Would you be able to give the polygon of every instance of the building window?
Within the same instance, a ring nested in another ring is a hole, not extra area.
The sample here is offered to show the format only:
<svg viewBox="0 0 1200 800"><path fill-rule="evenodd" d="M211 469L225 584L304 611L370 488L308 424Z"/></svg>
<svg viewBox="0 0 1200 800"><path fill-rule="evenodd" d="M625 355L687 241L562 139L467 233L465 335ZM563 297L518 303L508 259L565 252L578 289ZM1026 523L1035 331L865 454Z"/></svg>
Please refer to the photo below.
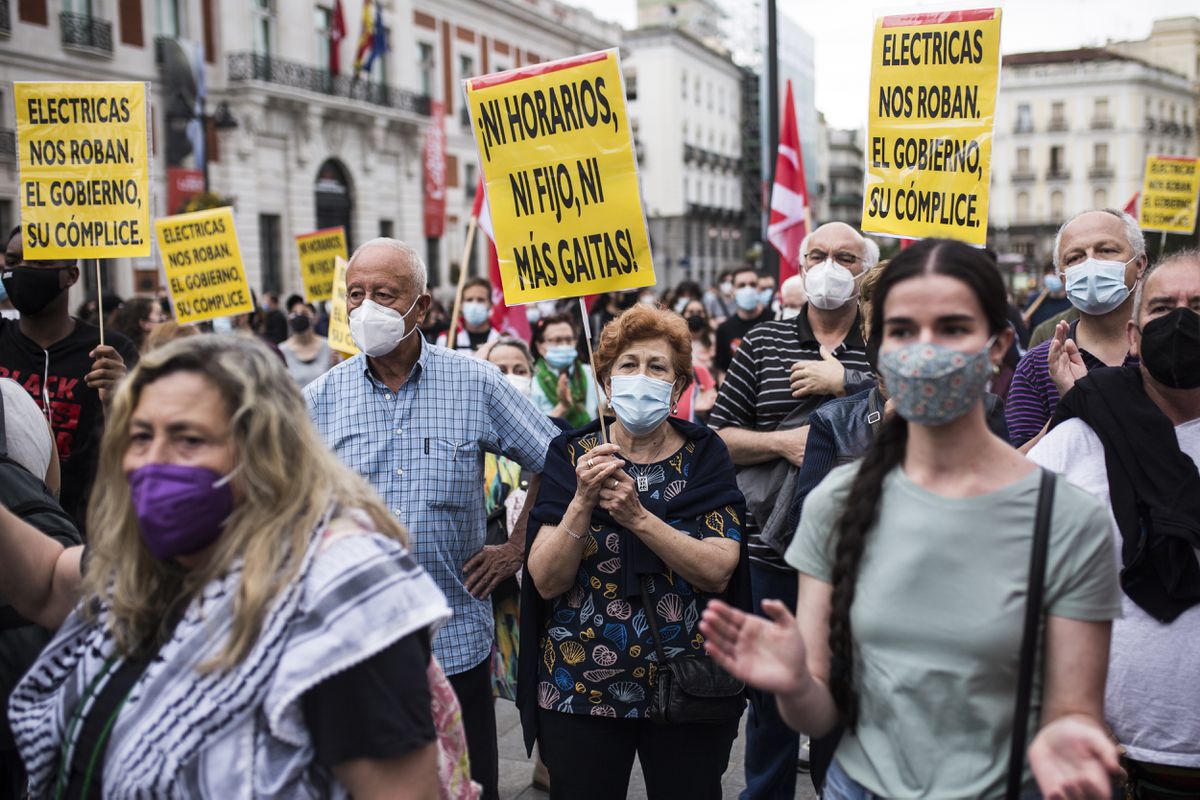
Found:
<svg viewBox="0 0 1200 800"><path fill-rule="evenodd" d="M388 85L388 77L390 73L389 56L392 37L391 29L384 25L383 30L384 41L388 43L384 48L382 52L377 55L372 65L372 75L379 84L385 87Z"/></svg>
<svg viewBox="0 0 1200 800"><path fill-rule="evenodd" d="M688 77L686 71L683 71L681 77L681 99L686 100L688 96Z"/></svg>
<svg viewBox="0 0 1200 800"><path fill-rule="evenodd" d="M277 292L282 291L281 236L281 217L276 214L259 214L259 243L261 274L261 289L265 292Z"/></svg>
<svg viewBox="0 0 1200 800"><path fill-rule="evenodd" d="M1056 190L1050 194L1050 215L1053 220L1058 220L1062 219L1064 211L1064 197L1063 192Z"/></svg>
<svg viewBox="0 0 1200 800"><path fill-rule="evenodd" d="M180 8L179 0L157 0L156 4L157 8L158 35L166 37L175 38L182 36Z"/></svg>
<svg viewBox="0 0 1200 800"><path fill-rule="evenodd" d="M270 56L273 50L274 8L273 0L254 0L253 11L253 36L254 52L259 55Z"/></svg>
<svg viewBox="0 0 1200 800"><path fill-rule="evenodd" d="M97 3L92 0L63 0L63 7L65 11L89 17L94 16Z"/></svg>
<svg viewBox="0 0 1200 800"><path fill-rule="evenodd" d="M1030 213L1030 197L1028 192L1023 191L1016 194L1015 211L1016 222L1020 223L1029 221Z"/></svg>
<svg viewBox="0 0 1200 800"><path fill-rule="evenodd" d="M1095 143L1093 147L1093 166L1098 169L1104 169L1108 167L1108 161L1109 147L1107 143Z"/></svg>
<svg viewBox="0 0 1200 800"><path fill-rule="evenodd" d="M1103 126L1110 124L1109 109L1109 98L1098 98L1094 100L1093 120L1093 124Z"/></svg>
<svg viewBox="0 0 1200 800"><path fill-rule="evenodd" d="M331 37L333 14L331 7L316 6L314 21L316 36L316 63L319 69L328 70L331 64L332 41Z"/></svg>
<svg viewBox="0 0 1200 800"><path fill-rule="evenodd" d="M460 75L460 79L466 79L475 76L475 69L473 57L466 55L460 55L459 59Z"/></svg>
<svg viewBox="0 0 1200 800"><path fill-rule="evenodd" d="M1029 174L1031 170L1030 150L1027 146L1016 149L1016 171L1021 174Z"/></svg>
<svg viewBox="0 0 1200 800"><path fill-rule="evenodd" d="M1049 170L1050 176L1059 176L1064 174L1065 170L1065 164L1064 147L1060 145L1050 147Z"/></svg>
<svg viewBox="0 0 1200 800"><path fill-rule="evenodd" d="M379 237L394 238L394 221L390 219L381 219L379 222Z"/></svg>
<svg viewBox="0 0 1200 800"><path fill-rule="evenodd" d="M1108 196L1107 189L1103 188L1096 188L1093 193L1093 199L1092 208L1106 208L1108 205Z"/></svg>
<svg viewBox="0 0 1200 800"><path fill-rule="evenodd" d="M1051 131L1062 131L1067 129L1067 124L1065 110L1065 101L1054 101L1051 105L1051 117L1049 127Z"/></svg>
<svg viewBox="0 0 1200 800"><path fill-rule="evenodd" d="M432 44L421 42L418 45L419 60L418 67L421 94L427 97L432 97L434 85L435 65L434 48Z"/></svg>
<svg viewBox="0 0 1200 800"><path fill-rule="evenodd" d="M693 95L698 106L703 102L701 91L701 82L699 77L694 79L693 88Z"/></svg>
<svg viewBox="0 0 1200 800"><path fill-rule="evenodd" d="M477 192L477 185L478 181L477 174L477 167L474 162L468 161L464 163L464 188L467 199L473 201Z"/></svg>
<svg viewBox="0 0 1200 800"><path fill-rule="evenodd" d="M1031 106L1025 102L1017 106L1016 123L1016 132L1029 132L1033 130Z"/></svg>

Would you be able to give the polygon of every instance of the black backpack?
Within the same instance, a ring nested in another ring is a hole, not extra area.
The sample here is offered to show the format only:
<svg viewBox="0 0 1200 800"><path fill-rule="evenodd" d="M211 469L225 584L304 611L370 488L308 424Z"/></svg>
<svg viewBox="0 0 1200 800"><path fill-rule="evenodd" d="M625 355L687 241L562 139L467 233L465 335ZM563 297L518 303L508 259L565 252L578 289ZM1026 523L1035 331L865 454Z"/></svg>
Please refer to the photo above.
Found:
<svg viewBox="0 0 1200 800"><path fill-rule="evenodd" d="M72 519L62 508L42 479L34 475L8 455L3 396L0 392L0 503L15 515L67 547L83 544L82 539ZM0 606L0 698L5 712L0 720L0 749L13 747L6 714L8 695L51 638L51 633L24 618L8 605Z"/></svg>

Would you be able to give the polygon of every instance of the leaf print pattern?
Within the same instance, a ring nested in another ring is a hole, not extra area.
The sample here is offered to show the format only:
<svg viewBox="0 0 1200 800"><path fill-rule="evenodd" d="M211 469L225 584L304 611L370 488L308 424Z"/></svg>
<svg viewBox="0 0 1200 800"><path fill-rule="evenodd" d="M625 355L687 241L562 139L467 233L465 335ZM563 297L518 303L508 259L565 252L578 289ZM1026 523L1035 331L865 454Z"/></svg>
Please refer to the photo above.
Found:
<svg viewBox="0 0 1200 800"><path fill-rule="evenodd" d="M648 577L649 607L644 607L636 584L631 594L624 594L618 577L626 567L621 550L622 537L630 535L594 518L588 522L589 534L573 586L553 601L538 644L543 650L538 677L538 707L566 713L622 718L643 718L657 678L658 658L650 631L648 614L652 613L662 635L666 658L702 653L705 641L699 630L701 611L708 596L668 569ZM696 540L715 536L736 539L741 521L733 508L725 507L694 517L666 516L665 523ZM662 476L655 490L670 501L687 491L687 479L692 467L693 448L685 447L668 459L646 468L647 475ZM581 443L575 448L582 458Z"/></svg>

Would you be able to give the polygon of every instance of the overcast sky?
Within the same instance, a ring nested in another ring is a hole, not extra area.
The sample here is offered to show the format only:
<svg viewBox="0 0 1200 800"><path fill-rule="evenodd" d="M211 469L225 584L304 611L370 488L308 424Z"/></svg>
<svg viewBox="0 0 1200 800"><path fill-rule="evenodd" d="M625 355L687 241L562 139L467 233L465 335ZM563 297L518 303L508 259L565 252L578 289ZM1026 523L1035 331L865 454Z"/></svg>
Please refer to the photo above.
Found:
<svg viewBox="0 0 1200 800"><path fill-rule="evenodd" d="M836 2L804 0L777 0L780 13L788 14L814 37L816 49L816 105L834 128L865 127L872 25L875 14L954 8L988 7L988 3L923 2L919 0L898 5L870 0L840 0ZM1010 0L999 5L1004 9L1001 38L1002 53L1065 49L1102 44L1108 39L1134 39L1148 36L1153 20L1167 17L1200 15L1198 0ZM590 10L600 18L618 22L628 28L636 25L636 0L564 0Z"/></svg>

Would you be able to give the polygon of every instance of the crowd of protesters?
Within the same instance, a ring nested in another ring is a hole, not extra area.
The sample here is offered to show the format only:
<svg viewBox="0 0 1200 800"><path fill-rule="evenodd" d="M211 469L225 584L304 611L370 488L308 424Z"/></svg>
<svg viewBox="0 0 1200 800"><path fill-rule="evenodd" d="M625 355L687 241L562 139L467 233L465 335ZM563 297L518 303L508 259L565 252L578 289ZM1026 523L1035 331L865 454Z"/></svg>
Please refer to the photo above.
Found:
<svg viewBox="0 0 1200 800"><path fill-rule="evenodd" d="M180 326L165 297L96 298L69 312L78 263L26 260L18 229L6 242L0 344L0 673L8 713L0 732L0 797L499 797L496 698L517 703L536 784L558 799L624 797L636 758L651 798L717 798L744 715L746 800L794 798L800 765L825 798L1200 798L1200 251L1173 252L1151 263L1135 219L1099 208L1064 221L1045 278L1027 298L1011 297L992 253L950 240L922 240L881 262L878 244L843 222L819 226L800 243L799 272L781 283L749 267L722 274L709 288L690 281L593 297L585 320L577 300L526 306L527 336L495 327L491 283L475 277L445 306L433 298L422 257L406 243L380 237L356 248L346 274L352 358L330 349L328 308L265 291L252 313Z"/></svg>

